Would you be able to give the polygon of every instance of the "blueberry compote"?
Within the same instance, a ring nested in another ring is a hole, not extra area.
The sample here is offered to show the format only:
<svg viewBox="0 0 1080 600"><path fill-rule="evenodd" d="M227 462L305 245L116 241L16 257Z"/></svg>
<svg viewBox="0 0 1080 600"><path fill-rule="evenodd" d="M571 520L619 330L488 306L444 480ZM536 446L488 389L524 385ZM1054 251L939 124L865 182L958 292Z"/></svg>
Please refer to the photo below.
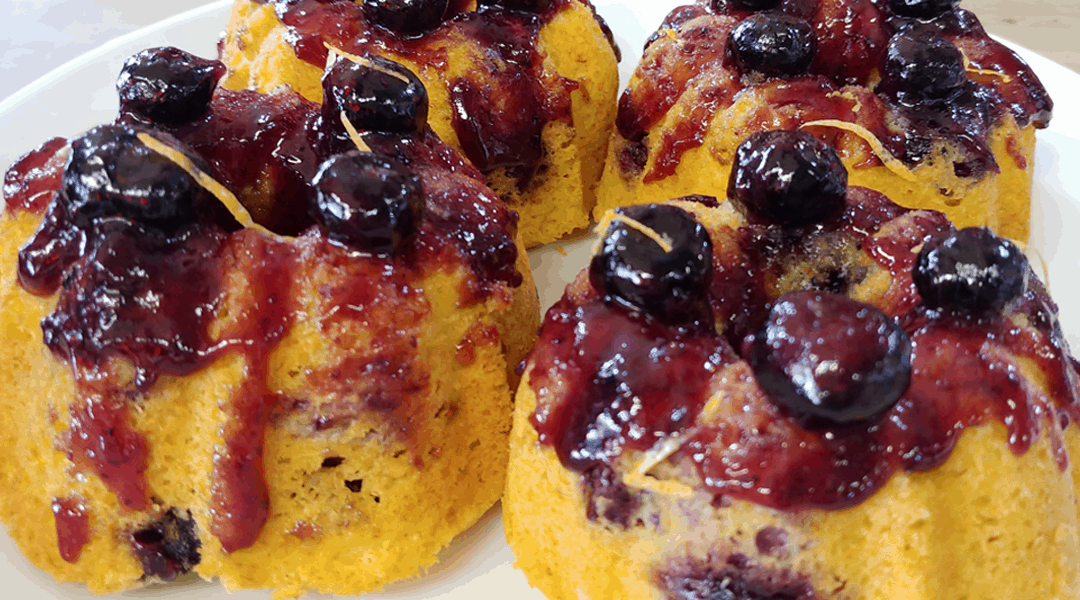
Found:
<svg viewBox="0 0 1080 600"><path fill-rule="evenodd" d="M345 425L366 412L379 412L422 463L419 448L426 442L413 426L418 398L427 393L428 371L415 344L429 309L419 282L429 274L464 269L458 303L468 306L521 284L513 235L517 217L484 184L483 176L424 126L407 133L366 133L365 141L375 152L359 162L375 167L374 173L344 167L357 156L340 120L325 119L319 106L286 89L271 95L216 89L204 113L177 123L151 118L141 103L128 103L114 124L99 126L70 143L56 138L19 160L5 176L6 211L41 216L40 228L19 252L19 282L30 294L56 297L55 310L41 322L45 344L74 373L75 393L62 443L75 469L93 472L114 492L123 510L150 511L154 494L145 477L151 450L131 419L159 387L193 375L227 355L240 357L245 375L219 406L227 415L223 442L215 451L209 530L229 553L254 544L270 510L262 464L263 434L273 415L289 412L314 434ZM285 398L268 386L268 356L302 314L337 351L307 371L309 393L332 402L318 406L302 397ZM198 541L188 520L173 514L133 535L131 544L150 576L173 577L198 562ZM193 177L144 143L141 135L150 135L232 190L262 225L292 237L242 227ZM64 499L55 510L64 558L77 559L87 518L83 506ZM190 82L183 69L215 71L213 62L189 57L165 70L161 87ZM150 77L157 71L140 67L144 60L160 67L161 51L134 56L124 69ZM365 211L373 197L386 208L352 219L347 210ZM387 199L381 195L397 185L399 196ZM385 186L373 191L365 177ZM371 343L355 344L360 331Z"/></svg>
<svg viewBox="0 0 1080 600"><path fill-rule="evenodd" d="M1012 451L1022 455L1041 434L1048 440L1062 469L1067 461L1060 427L1080 417L1080 377L1056 321L1057 308L1034 276L1005 302L968 311L962 305L943 310L923 305L911 274L925 241L954 234L940 213L904 210L870 189L851 188L841 214L796 230L751 216L749 224L711 228L714 270L707 294L714 322L670 322L607 301L589 280L581 277L548 314L531 361L530 383L539 401L532 422L542 444L553 447L563 465L580 473L587 492L597 473L610 468L622 473L648 448L677 448L663 473L697 474L694 485L713 494L716 502L732 497L779 509L837 509L858 504L878 490L894 472L928 470L945 462L963 429L995 421L1004 426ZM870 308L841 296L883 269L892 281ZM771 378L789 378L787 386L765 388L756 378L762 350L781 366ZM1023 377L1021 364L1029 360L1045 372L1045 391ZM805 403L810 397L827 398L818 410ZM815 298L834 298L808 311ZM830 333L815 335L814 319ZM633 514L616 521L624 525L636 522ZM609 483L603 492L612 499L618 496Z"/></svg>
<svg viewBox="0 0 1080 600"><path fill-rule="evenodd" d="M185 123L205 115L218 82L225 73L225 66L219 61L200 58L174 47L162 47L145 50L133 56L125 64L116 84L122 111L140 116L149 122L176 125Z"/></svg>
<svg viewBox="0 0 1080 600"><path fill-rule="evenodd" d="M321 68L327 62L327 44L353 54L388 54L412 61L439 72L446 72L449 62L447 47L467 44L484 57L447 82L454 130L468 159L485 173L501 168L524 189L536 173L545 152L539 133L546 122L558 120L571 122L569 93L579 84L545 73L537 43L539 29L570 5L569 0L500 2L482 2L476 11L465 10L463 1L441 2L434 0L397 0L367 4L344 0L267 0L272 3L299 58ZM421 12L428 16L401 23L393 7Z"/></svg>
<svg viewBox="0 0 1080 600"><path fill-rule="evenodd" d="M935 142L945 140L962 151L953 162L957 177L978 178L999 170L987 136L1009 114L1021 126L1046 127L1053 104L1035 74L1017 55L988 36L975 16L949 0L832 0L817 2L782 2L764 13L739 1L700 0L695 4L674 9L659 31L651 37L633 83L621 96L616 126L627 143L620 148L619 164L625 174L641 174L650 156L654 159L644 176L645 184L671 176L685 152L702 144L712 115L731 106L740 94L755 94L754 108L738 126L741 132L796 128L809 121L833 119L856 124L874 134L891 155L914 167L927 159ZM820 126L809 131L831 143L846 133ZM663 121L665 133L646 137L648 131ZM1025 157L1010 150L1019 167L1027 167ZM682 107L676 119L669 112L677 104ZM866 166L877 166L878 160L868 157ZM798 37L800 44L786 43Z"/></svg>

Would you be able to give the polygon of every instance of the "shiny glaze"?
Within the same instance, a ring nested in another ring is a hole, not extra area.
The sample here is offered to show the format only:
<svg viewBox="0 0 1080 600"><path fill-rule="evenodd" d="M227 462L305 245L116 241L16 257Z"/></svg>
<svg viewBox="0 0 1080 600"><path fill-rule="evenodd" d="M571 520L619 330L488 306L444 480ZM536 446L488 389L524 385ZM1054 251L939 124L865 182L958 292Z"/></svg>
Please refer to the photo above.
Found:
<svg viewBox="0 0 1080 600"><path fill-rule="evenodd" d="M22 211L37 215L42 215L52 201L56 191L59 187L64 163L67 158L67 140L56 136L17 160L5 174L3 188L6 210L10 213Z"/></svg>
<svg viewBox="0 0 1080 600"><path fill-rule="evenodd" d="M891 15L886 3L873 0L786 0L777 10L809 19L818 35L819 51L808 75L787 79L742 76L724 47L730 30L749 13L726 3L704 2L674 9L656 34L651 37L632 84L621 97L616 125L621 136L630 143L622 151L642 154L634 143L647 143L656 159L643 180L647 183L672 176L684 152L703 144L705 130L715 113L730 106L743 92L763 91L765 103L777 113L762 111L749 118L745 132L783 128L793 129L810 120L837 119L860 124L879 138L891 154L914 167L928 156L932 142L945 138L962 149L966 156L955 165L957 176L977 178L999 170L986 139L992 127L1010 113L1020 126L1047 127L1053 104L1035 74L1015 53L989 37L973 14L961 8L925 23ZM927 28L955 43L970 60L971 69L994 71L1008 76L968 71L968 81L963 93L947 102L904 106L870 89L885 47L893 33L907 27ZM687 115L670 124L661 136L645 137L687 93L695 96ZM639 156L619 158L623 174L637 174L646 166ZM830 142L842 133L824 127L812 130ZM862 166L876 166L879 161L872 159Z"/></svg>
<svg viewBox="0 0 1080 600"><path fill-rule="evenodd" d="M89 524L89 516L86 508L81 499L75 496L53 499L51 506L54 517L60 555L63 560L73 564L77 562L85 545L88 543L90 535Z"/></svg>
<svg viewBox="0 0 1080 600"><path fill-rule="evenodd" d="M931 311L923 307L910 277L911 267L922 241L952 228L940 213L903 210L876 192L850 187L846 212L830 223L794 232L761 222L712 230L715 272L709 294L719 333L661 325L658 320L604 304L598 293L582 279L549 311L531 362L530 384L539 401L532 421L542 444L553 447L563 465L581 474L587 487L595 468L627 469L625 460L663 440L675 440L678 450L667 460L697 474L691 484L712 493L717 501L733 497L784 510L845 508L860 503L881 487L894 472L930 470L946 461L962 430L995 421L1005 426L1011 451L1023 455L1040 435L1047 437L1062 470L1067 462L1060 426L1080 417L1080 375L1056 322L1056 306L1032 274L1027 291L1000 315L979 318ZM773 299L783 292L776 284L787 270L806 267L808 260L823 276L802 286L844 292L868 276L867 265L886 270L892 277L889 288L874 304L897 321L913 341L911 384L898 403L879 419L855 425L811 430L803 428L765 396L744 359ZM1045 392L1020 374L1020 359L1033 362L1045 374ZM863 256L863 267L851 261L849 251Z"/></svg>
<svg viewBox="0 0 1080 600"><path fill-rule="evenodd" d="M213 176L235 192L264 224L298 237L269 237L251 229L241 229L223 208L199 216L197 221L167 235L123 219L103 220L84 230L72 225L58 193L67 145L53 139L15 165L5 178L8 211L43 214L40 228L19 254L19 282L29 293L57 297L56 309L42 321L44 343L74 371L76 395L62 444L76 468L92 470L114 492L124 510L148 511L151 493L144 476L150 451L147 440L132 428L132 411L163 375L183 377L197 372L228 355L239 355L246 366L244 378L222 406L228 417L214 459L210 530L230 553L255 542L270 510L261 459L265 427L275 413L304 413L312 433L346 425L365 410L384 413L396 435L418 454L418 433L411 428L419 400L427 391L427 372L415 345L429 307L418 284L424 276L464 268L458 303L468 306L521 284L513 235L517 219L484 184L482 175L428 130L405 138L368 135L368 144L407 165L419 177L426 202L424 216L398 256L381 258L361 254L334 242L307 215L308 182L323 159L349 148L321 122L318 106L287 90L271 96L219 90L205 118L167 129L205 160ZM268 357L302 314L319 321L324 334L350 352L308 373L310 390L332 400L316 408L302 399L284 398L266 385ZM344 335L359 327L371 333L373 343L355 349ZM117 121L142 128L148 125L132 114L121 114Z"/></svg>

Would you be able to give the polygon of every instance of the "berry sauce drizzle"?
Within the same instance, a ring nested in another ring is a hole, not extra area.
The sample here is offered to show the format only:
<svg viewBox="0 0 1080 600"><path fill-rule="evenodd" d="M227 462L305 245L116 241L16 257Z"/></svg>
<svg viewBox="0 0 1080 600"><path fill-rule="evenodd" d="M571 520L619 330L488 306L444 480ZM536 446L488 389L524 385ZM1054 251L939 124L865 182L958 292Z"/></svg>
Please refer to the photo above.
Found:
<svg viewBox="0 0 1080 600"><path fill-rule="evenodd" d="M20 158L9 169L4 176L3 191L6 210L10 213L21 211L37 215L42 215L53 199L60 184L64 163L67 158L67 139L56 137L47 141L39 147Z"/></svg>
<svg viewBox="0 0 1080 600"><path fill-rule="evenodd" d="M534 367L530 381L537 393L544 395L560 389L569 391L567 400L552 404L541 403L531 419L544 444L553 445L564 465L579 472L614 462L626 448L648 450L659 440L689 428L707 398L709 378L701 373L715 373L738 358L714 330L670 328L622 310L614 310L597 301L579 304L565 297L548 312L541 341L533 355Z"/></svg>
<svg viewBox="0 0 1080 600"><path fill-rule="evenodd" d="M4 178L8 211L43 215L39 230L19 253L18 274L22 288L39 296L57 295L56 309L41 322L46 346L74 370L76 394L63 444L75 466L96 473L127 510L148 510L152 494L144 475L149 459L148 441L132 427L132 410L164 375L181 377L198 372L227 355L239 355L245 367L243 379L223 407L228 416L214 459L211 530L228 553L250 546L257 538L270 510L262 459L266 423L283 410L307 412L312 433L346 425L367 410L383 413L419 463L423 433L414 430L416 398L427 392L427 370L415 345L429 308L417 283L425 276L466 266L458 302L468 306L521 284L513 235L517 217L485 187L482 175L427 130L405 137L368 136L370 145L408 166L420 182L426 204L423 217L397 256L386 258L359 253L333 241L307 214L310 181L322 160L347 149L335 135L325 133L319 107L290 91L269 95L218 90L206 115L188 124L160 128L183 142L209 166L210 175L234 191L262 224L297 237L268 237L252 229L239 229L226 212L211 210L168 234L123 218L102 219L83 229L72 223L59 192L68 146L64 140L51 140L16 163ZM315 408L302 398L285 398L268 387L268 356L293 327L300 312L319 324L324 336L346 350L308 373L308 389L332 401ZM124 113L117 122L134 127L150 126L136 115ZM355 328L370 332L372 343L356 347ZM67 519L64 530L76 531Z"/></svg>
<svg viewBox="0 0 1080 600"><path fill-rule="evenodd" d="M72 496L54 499L51 506L54 517L60 555L63 560L73 564L77 562L85 545L88 543L90 534L89 525L89 516L86 508L80 498Z"/></svg>
<svg viewBox="0 0 1080 600"><path fill-rule="evenodd" d="M568 0L554 0L539 15L487 6L471 12L452 2L445 21L431 32L413 36L399 35L371 22L359 4L350 0L269 0L288 32L286 36L299 59L322 68L327 62L326 43L352 54L376 53L400 57L444 73L448 67L447 46L466 43L482 57L463 75L447 82L453 111L453 127L468 159L485 173L502 168L526 188L545 154L539 134L545 123L557 120L572 122L569 94L555 88L576 89L577 83L546 74L536 45L540 28L568 6Z"/></svg>
<svg viewBox="0 0 1080 600"><path fill-rule="evenodd" d="M643 143L653 147L654 163L644 177L646 184L673 175L684 152L701 145L713 113L731 106L740 94L757 93L769 110L760 110L738 126L748 132L777 129L795 129L809 121L833 119L860 125L880 140L888 152L913 167L928 157L934 141L945 138L959 146L966 155L955 163L956 176L977 178L999 170L987 140L991 128L1009 113L1020 126L1047 127L1053 104L1033 71L1015 53L989 37L973 14L960 8L928 21L917 21L892 15L885 3L872 0L820 0L816 2L782 2L779 11L807 19L815 30L819 49L809 72L786 77L743 76L726 46L729 32L751 13L729 3L706 2L674 9L649 41L633 82L620 98L616 129L628 143L620 151L619 163L624 173L636 174L645 167ZM939 35L956 45L970 62L962 88L947 101L898 102L884 91L868 89L893 33L909 28ZM693 94L692 107L658 138L645 140L646 135L686 94ZM812 132L833 144L846 133L819 126ZM877 166L881 162L872 157L859 166Z"/></svg>
<svg viewBox="0 0 1080 600"><path fill-rule="evenodd" d="M606 302L584 277L549 312L533 355L530 382L539 402L532 421L542 444L553 447L563 465L589 479L591 471L623 465L663 439L679 447L667 461L692 466L698 476L696 485L721 498L743 499L781 510L845 508L866 500L897 471L924 471L944 463L963 429L997 421L1005 426L1011 451L1023 455L1040 435L1047 435L1060 468L1068 464L1060 427L1080 417L1080 374L1068 351L1056 319L1057 307L1032 274L1026 292L1006 307L1004 315L974 317L929 310L920 301L910 274L919 247L929 238L952 230L940 213L902 209L874 191L850 187L846 211L831 222L794 233L760 222L713 229L714 273L708 296L720 333L687 332ZM897 321L913 341L911 383L897 404L876 420L825 429L806 429L764 395L745 359L774 299L790 289L778 289L786 273L808 268L829 269L834 257L820 248L849 248L867 267L838 269L832 278L798 285L843 292L867 278L870 269L885 269L892 277L887 292L874 304ZM1045 375L1045 389L1031 383L1021 372L1028 360Z"/></svg>

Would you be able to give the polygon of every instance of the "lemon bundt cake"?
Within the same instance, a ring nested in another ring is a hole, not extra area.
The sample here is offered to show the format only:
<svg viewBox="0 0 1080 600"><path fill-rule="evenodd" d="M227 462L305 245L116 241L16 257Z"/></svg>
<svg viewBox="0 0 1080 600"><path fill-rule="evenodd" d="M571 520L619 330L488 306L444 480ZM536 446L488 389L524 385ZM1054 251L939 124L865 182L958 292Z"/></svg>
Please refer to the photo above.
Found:
<svg viewBox="0 0 1080 600"><path fill-rule="evenodd" d="M375 115L405 102L390 95L324 120L324 108L285 88L269 95L215 88L224 65L166 48L144 51L127 62L118 84L122 108L118 119L71 140L53 139L17 162L5 175L5 210L0 221L0 329L3 333L0 414L3 421L0 518L27 558L62 581L84 582L95 593L117 591L193 571L205 578L219 577L228 588L272 588L291 595L311 590L353 595L414 574L500 498L505 473L511 404L511 372L537 330L536 298L523 249L515 240L515 216L484 183L482 175L425 127L423 86L403 76L399 90L410 100L412 131L350 135ZM329 87L366 87L368 78L409 71L382 61L335 73ZM240 198L263 223L254 223L236 200Z"/></svg>
<svg viewBox="0 0 1080 600"><path fill-rule="evenodd" d="M1080 364L1071 358L1056 321L1057 309L1015 245L984 228L955 229L940 212L901 208L876 191L844 186L845 172L832 148L805 132L751 137L739 153L766 153L765 169L746 174L727 204L700 197L619 209L610 220L590 264L547 315L517 396L504 513L508 539L529 581L552 599L963 600L1076 598L1080 592L1080 573L1074 460L1080 447L1073 423L1080 414Z"/></svg>
<svg viewBox="0 0 1080 600"><path fill-rule="evenodd" d="M611 34L588 0L510 0L479 3L442 0L279 0L236 0L221 55L229 70L224 86L269 91L286 84L311 101L321 101L324 94L319 82L328 58L338 51L355 55L381 55L405 65L421 78L431 95L430 125L443 140L461 152L487 176L488 184L521 216L520 231L528 248L587 226L614 120L618 83L616 49Z"/></svg>
<svg viewBox="0 0 1080 600"><path fill-rule="evenodd" d="M620 100L617 123L598 196L597 218L610 208L695 194L724 196L735 148L753 131L803 128L838 148L854 184L878 190L907 207L940 210L959 227L985 225L1014 240L1027 242L1036 129L1048 126L1053 104L1035 74L1016 54L987 35L972 12L957 8L958 0L705 0L675 9L648 42L642 60Z"/></svg>

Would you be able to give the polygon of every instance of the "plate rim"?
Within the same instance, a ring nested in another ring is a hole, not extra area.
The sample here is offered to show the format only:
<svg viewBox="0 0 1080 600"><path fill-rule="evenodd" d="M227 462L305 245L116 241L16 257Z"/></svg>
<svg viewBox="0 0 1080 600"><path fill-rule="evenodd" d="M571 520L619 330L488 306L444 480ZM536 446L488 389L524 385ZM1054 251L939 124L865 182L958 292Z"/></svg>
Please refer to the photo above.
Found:
<svg viewBox="0 0 1080 600"><path fill-rule="evenodd" d="M85 63L101 57L121 46L164 29L168 29L177 24L200 17L205 14L226 8L232 4L234 0L213 0L215 1L179 13L111 39L105 43L67 61L34 80L0 101L0 118L19 104L27 100L47 86L74 71Z"/></svg>
<svg viewBox="0 0 1080 600"><path fill-rule="evenodd" d="M77 71L83 66L108 56L121 47L219 11L227 11L235 0L215 0L184 11L116 37L55 67L0 101L0 124L23 103L32 102L36 94ZM991 34L991 36L1019 54L1022 59L1033 68L1043 81L1056 87L1073 87L1080 91L1080 73L1006 38ZM1080 103L1072 102L1071 98L1061 97L1061 108L1069 107L1072 111L1062 116L1062 111L1056 110L1050 127L1080 141ZM38 592L29 577L22 581L8 582L14 592ZM1060 196L1054 199L1055 203L1068 203L1080 210L1080 197ZM635 67L640 58L640 49L632 48L624 59ZM48 582L67 588L78 589L71 584L57 582L49 575L42 572ZM246 596L248 592L264 597L270 596L266 590L246 591L232 597ZM219 586L213 590L212 597L216 598L226 591ZM692 0L674 0L670 8L687 3ZM130 593L110 594L108 598L129 597ZM633 4L636 0L622 0L619 4ZM6 528L0 528L0 536L7 537ZM223 30L227 25L224 21L218 26ZM146 595L157 595L147 590L143 589ZM12 560L0 553L0 559ZM48 596L50 592L42 588L43 593ZM24 587L30 581L32 587ZM17 566L17 571L26 576ZM134 596L143 596L136 591ZM26 563L36 570L32 563ZM620 93L624 86L620 83Z"/></svg>

